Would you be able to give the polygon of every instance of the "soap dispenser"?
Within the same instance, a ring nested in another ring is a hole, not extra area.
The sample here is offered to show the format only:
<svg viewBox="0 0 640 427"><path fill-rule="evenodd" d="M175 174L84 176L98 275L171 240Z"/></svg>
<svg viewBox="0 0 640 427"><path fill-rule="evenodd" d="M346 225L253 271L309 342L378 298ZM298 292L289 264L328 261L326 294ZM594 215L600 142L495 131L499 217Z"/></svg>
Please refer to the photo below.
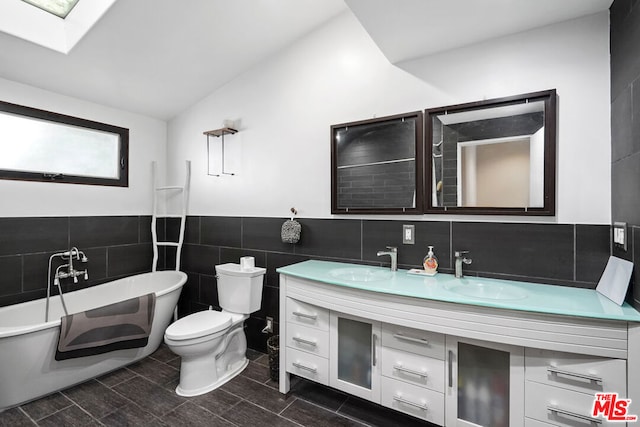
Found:
<svg viewBox="0 0 640 427"><path fill-rule="evenodd" d="M429 250L426 256L423 261L423 265L425 272L425 274L433 276L437 273L438 261L433 251L433 246L428 246Z"/></svg>

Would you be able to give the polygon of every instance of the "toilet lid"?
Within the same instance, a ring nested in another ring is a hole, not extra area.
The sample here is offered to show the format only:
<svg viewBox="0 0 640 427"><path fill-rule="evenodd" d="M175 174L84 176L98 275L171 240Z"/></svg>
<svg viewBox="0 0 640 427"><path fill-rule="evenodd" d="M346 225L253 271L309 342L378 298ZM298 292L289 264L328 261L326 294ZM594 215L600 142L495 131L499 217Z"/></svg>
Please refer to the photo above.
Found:
<svg viewBox="0 0 640 427"><path fill-rule="evenodd" d="M170 339L177 340L181 340L204 336L221 331L229 327L232 323L232 319L230 314L212 310L207 310L192 314L180 319L169 326L165 332L165 336Z"/></svg>

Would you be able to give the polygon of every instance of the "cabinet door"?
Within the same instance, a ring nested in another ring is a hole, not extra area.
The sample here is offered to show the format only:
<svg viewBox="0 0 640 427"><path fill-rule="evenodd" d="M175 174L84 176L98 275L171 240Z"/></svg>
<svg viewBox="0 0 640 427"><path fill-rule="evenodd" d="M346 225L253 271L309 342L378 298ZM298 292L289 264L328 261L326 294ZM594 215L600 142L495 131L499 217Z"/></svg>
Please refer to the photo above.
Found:
<svg viewBox="0 0 640 427"><path fill-rule="evenodd" d="M336 388L359 397L379 403L380 399L380 332L381 328L379 322L339 313L331 312L330 319L330 385Z"/></svg>
<svg viewBox="0 0 640 427"><path fill-rule="evenodd" d="M475 340L446 336L447 360L446 415L446 425L457 426L469 426L502 427L522 425L524 421L524 348Z"/></svg>

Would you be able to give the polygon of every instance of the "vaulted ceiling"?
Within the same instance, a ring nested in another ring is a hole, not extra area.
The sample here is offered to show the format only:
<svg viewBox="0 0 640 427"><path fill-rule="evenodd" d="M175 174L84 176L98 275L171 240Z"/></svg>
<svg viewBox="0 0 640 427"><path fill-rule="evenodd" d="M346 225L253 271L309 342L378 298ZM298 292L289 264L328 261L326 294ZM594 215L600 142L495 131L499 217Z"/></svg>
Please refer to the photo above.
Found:
<svg viewBox="0 0 640 427"><path fill-rule="evenodd" d="M341 13L353 13L390 61L396 63L488 39L526 30L608 9L612 0L287 0L192 0L181 2L169 0L117 0L67 55L0 31L0 77L66 95L166 120L171 118L232 79L258 64Z"/></svg>

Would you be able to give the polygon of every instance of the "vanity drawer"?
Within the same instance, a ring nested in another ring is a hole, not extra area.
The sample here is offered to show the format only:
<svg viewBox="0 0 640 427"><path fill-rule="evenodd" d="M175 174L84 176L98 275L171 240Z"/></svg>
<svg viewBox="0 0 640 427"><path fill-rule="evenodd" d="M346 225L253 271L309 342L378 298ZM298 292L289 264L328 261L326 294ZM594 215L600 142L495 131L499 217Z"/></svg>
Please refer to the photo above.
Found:
<svg viewBox="0 0 640 427"><path fill-rule="evenodd" d="M525 418L525 420L524 427L550 427L554 424L550 424L529 418Z"/></svg>
<svg viewBox="0 0 640 427"><path fill-rule="evenodd" d="M444 359L445 351L445 344L444 335L438 333L399 326L386 323L382 325L382 335L381 342L384 347L389 347L439 359Z"/></svg>
<svg viewBox="0 0 640 427"><path fill-rule="evenodd" d="M286 322L295 323L325 331L329 331L329 310L290 298L286 298Z"/></svg>
<svg viewBox="0 0 640 427"><path fill-rule="evenodd" d="M311 380L324 385L328 385L329 369L329 363L328 359L301 351L290 348L286 348L286 371Z"/></svg>
<svg viewBox="0 0 640 427"><path fill-rule="evenodd" d="M444 393L445 364L444 360L436 359L383 346L381 355L382 365L382 375L388 377Z"/></svg>
<svg viewBox="0 0 640 427"><path fill-rule="evenodd" d="M439 425L444 425L444 411L445 407L444 398L444 394L421 387L405 383L401 381L383 377L381 382L382 390L381 403L382 405L413 416Z"/></svg>
<svg viewBox="0 0 640 427"><path fill-rule="evenodd" d="M531 381L526 381L525 388L525 416L530 418L557 426L583 427L591 427L594 425L616 425L616 423L610 423L600 417L595 419L590 416L595 396L591 394L577 392L563 388L538 383ZM596 424L588 420L590 419L596 420Z"/></svg>
<svg viewBox="0 0 640 427"><path fill-rule="evenodd" d="M626 395L626 360L613 359L536 349L525 348L525 379L594 395L595 392L617 392L621 397Z"/></svg>
<svg viewBox="0 0 640 427"><path fill-rule="evenodd" d="M325 358L329 358L329 333L327 332L293 323L287 323L286 340L286 346L288 347L318 355Z"/></svg>

